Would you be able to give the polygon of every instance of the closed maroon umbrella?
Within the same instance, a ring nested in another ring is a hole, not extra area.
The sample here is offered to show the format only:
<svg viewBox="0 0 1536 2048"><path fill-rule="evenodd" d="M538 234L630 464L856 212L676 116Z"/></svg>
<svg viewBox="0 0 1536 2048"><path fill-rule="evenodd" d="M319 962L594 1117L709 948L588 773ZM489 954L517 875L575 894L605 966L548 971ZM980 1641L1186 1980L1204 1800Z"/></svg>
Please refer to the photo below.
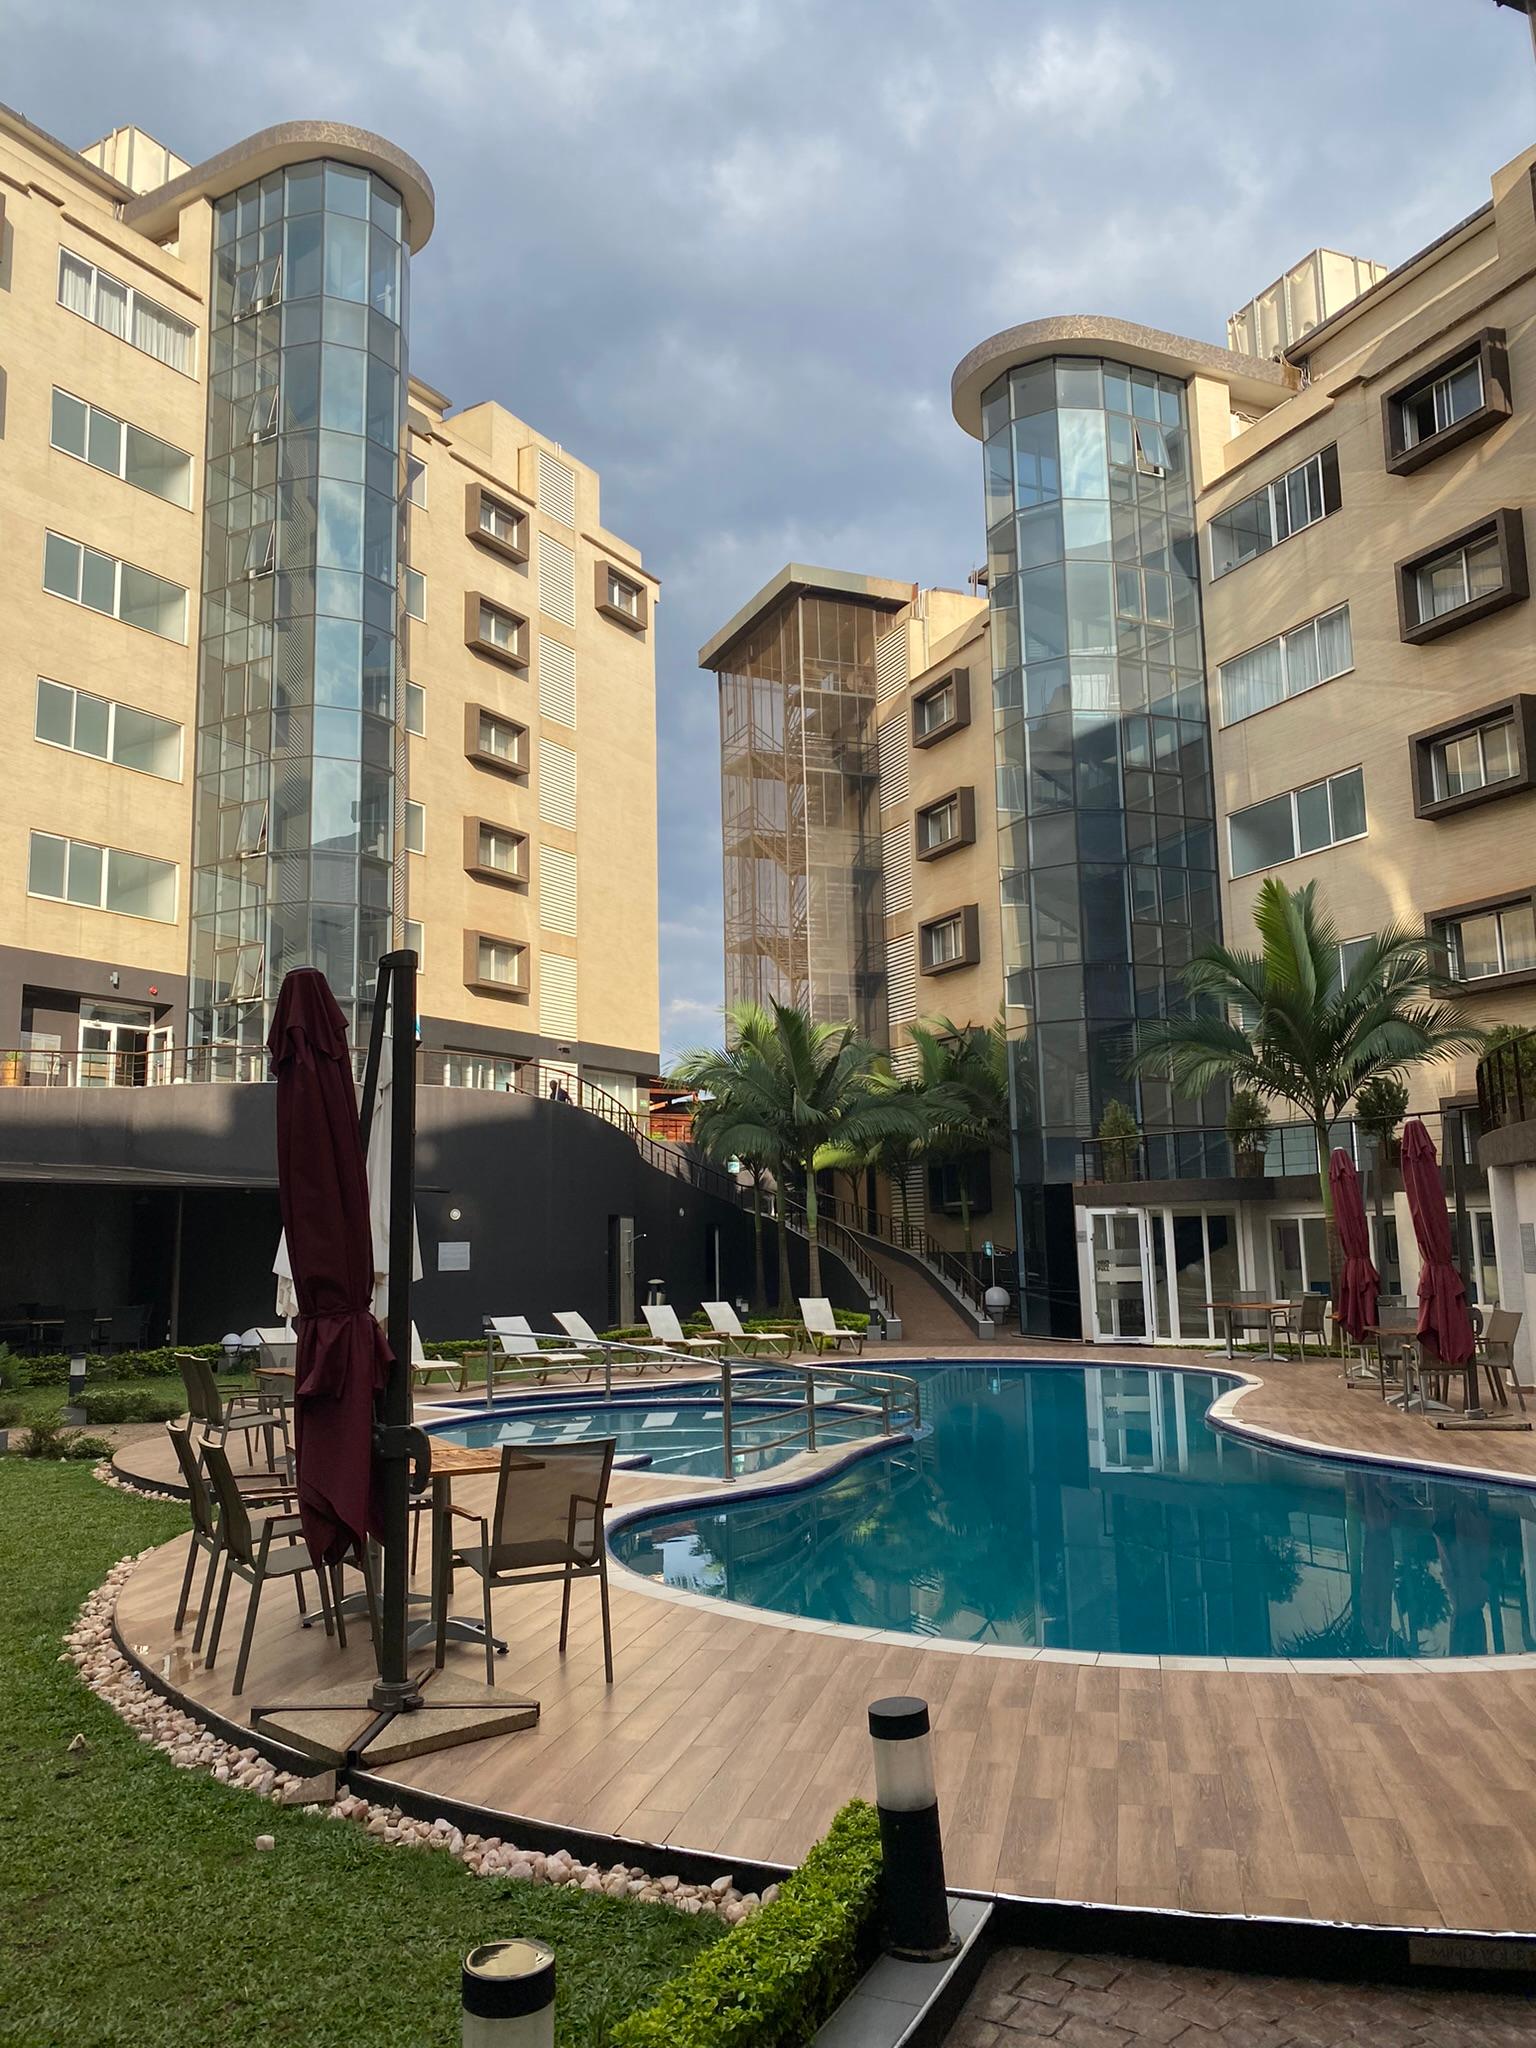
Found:
<svg viewBox="0 0 1536 2048"><path fill-rule="evenodd" d="M1453 1263L1451 1230L1435 1148L1422 1122L1413 1118L1405 1124L1401 1148L1402 1178L1421 1259L1417 1332L1447 1366L1463 1366L1474 1356L1475 1336L1467 1309L1463 1282Z"/></svg>
<svg viewBox="0 0 1536 2048"><path fill-rule="evenodd" d="M1328 1172L1336 1225L1344 1260L1333 1318L1357 1343L1363 1341L1366 1329L1376 1323L1380 1282L1378 1272L1371 1260L1368 1228L1358 1175L1352 1159L1344 1150L1336 1149L1331 1153Z"/></svg>
<svg viewBox="0 0 1536 2048"><path fill-rule="evenodd" d="M303 967L285 975L267 1044L277 1081L277 1148L280 1206L298 1305L295 1394L295 1448L300 1511L306 1543L316 1563L334 1563L357 1550L379 1523L372 1501L373 1397L384 1384L393 1355L371 1310L373 1260L368 1189L345 1021L321 972Z"/></svg>

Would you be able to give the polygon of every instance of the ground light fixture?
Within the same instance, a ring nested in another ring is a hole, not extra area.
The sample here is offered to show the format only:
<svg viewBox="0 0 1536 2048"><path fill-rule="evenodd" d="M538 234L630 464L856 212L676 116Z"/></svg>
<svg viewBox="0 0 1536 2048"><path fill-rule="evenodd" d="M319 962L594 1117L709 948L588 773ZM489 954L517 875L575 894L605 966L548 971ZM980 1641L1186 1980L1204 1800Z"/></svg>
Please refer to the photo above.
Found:
<svg viewBox="0 0 1536 2048"><path fill-rule="evenodd" d="M951 1933L932 1753L928 1702L912 1696L894 1696L871 1703L868 1710L882 1851L881 1899L886 1949L891 1955L933 1961L955 1954L959 1944Z"/></svg>
<svg viewBox="0 0 1536 2048"><path fill-rule="evenodd" d="M483 1944L471 1950L462 1963L462 2048L554 2048L555 1951L536 1939L520 1938Z"/></svg>

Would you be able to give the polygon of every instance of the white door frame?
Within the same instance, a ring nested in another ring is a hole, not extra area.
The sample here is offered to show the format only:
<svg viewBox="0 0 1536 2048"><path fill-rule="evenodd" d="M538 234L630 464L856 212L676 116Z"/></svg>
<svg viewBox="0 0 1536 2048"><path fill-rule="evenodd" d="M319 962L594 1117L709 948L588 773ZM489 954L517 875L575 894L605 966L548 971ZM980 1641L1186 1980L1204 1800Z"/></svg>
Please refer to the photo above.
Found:
<svg viewBox="0 0 1536 2048"><path fill-rule="evenodd" d="M1128 1207L1098 1207L1087 1210L1087 1234L1089 1301L1093 1343L1152 1344L1157 1340L1150 1232L1153 1218L1147 1209ZM1143 1310L1143 1333L1136 1335L1125 1335L1101 1329L1095 1253L1095 1224L1098 1219L1110 1220L1122 1217L1134 1218L1137 1225Z"/></svg>

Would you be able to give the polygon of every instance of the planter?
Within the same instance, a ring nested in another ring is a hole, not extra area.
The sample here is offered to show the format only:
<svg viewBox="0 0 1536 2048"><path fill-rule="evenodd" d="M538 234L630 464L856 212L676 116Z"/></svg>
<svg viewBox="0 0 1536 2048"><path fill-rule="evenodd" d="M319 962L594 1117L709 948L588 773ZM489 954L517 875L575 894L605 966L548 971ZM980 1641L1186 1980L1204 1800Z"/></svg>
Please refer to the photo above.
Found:
<svg viewBox="0 0 1536 2048"><path fill-rule="evenodd" d="M0 1086L13 1087L23 1085L23 1063L22 1056L19 1052L11 1051L0 1057Z"/></svg>
<svg viewBox="0 0 1536 2048"><path fill-rule="evenodd" d="M1265 1156L1264 1151L1238 1151L1235 1155L1235 1170L1237 1177L1245 1179L1262 1177L1264 1168Z"/></svg>

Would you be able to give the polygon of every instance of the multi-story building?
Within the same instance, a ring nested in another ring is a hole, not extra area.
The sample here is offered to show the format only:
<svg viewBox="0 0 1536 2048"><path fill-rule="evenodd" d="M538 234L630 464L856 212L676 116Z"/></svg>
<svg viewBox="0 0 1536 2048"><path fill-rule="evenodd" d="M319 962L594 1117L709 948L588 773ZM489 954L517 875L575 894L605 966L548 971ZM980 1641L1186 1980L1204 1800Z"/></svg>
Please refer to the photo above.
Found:
<svg viewBox="0 0 1536 2048"><path fill-rule="evenodd" d="M788 992L899 1040L902 1019L943 1009L970 1023L1004 1012L1012 1047L1015 1205L1025 1326L1110 1339L1212 1340L1211 1299L1238 1285L1291 1295L1327 1279L1324 1229L1310 1132L1278 1128L1256 1179L1237 1170L1219 1092L1193 1103L1126 1071L1140 1022L1182 1004L1181 970L1210 939L1251 944L1253 900L1265 875L1318 883L1349 970L1355 941L1395 920L1425 931L1463 985L1466 1012L1485 1026L1536 1022L1536 868L1529 859L1536 682L1523 516L1536 495L1536 149L1496 173L1491 202L1396 269L1318 249L1232 317L1225 347L1099 316L1063 314L1004 331L972 350L953 374L954 416L983 445L988 615L957 597L790 568L702 652L721 677L729 993ZM1485 1302L1512 1261L1475 1155L1475 1061L1414 1073L1411 1097L1453 1164L1466 1268ZM793 685L809 673L783 653L798 608L812 597L855 631L857 681L831 683L852 772L809 792ZM1376 1248L1387 1285L1413 1289L1417 1260L1400 1195L1386 1178ZM832 918L817 926L816 847L830 817L849 838L820 840L832 884L862 908L852 951ZM1133 1114L1138 1138L1099 1140L1114 1104ZM807 972L794 933L823 931L827 957ZM934 643L918 655L913 637L925 612ZM1347 1121L1336 1136L1372 1162Z"/></svg>
<svg viewBox="0 0 1536 2048"><path fill-rule="evenodd" d="M0 1080L114 1083L260 1075L272 1001L288 967L318 964L350 1015L369 999L380 954L409 939L422 949L421 1030L444 1080L500 1088L531 1057L568 1064L629 1101L658 1058L654 578L600 519L598 474L492 402L459 411L409 374L409 265L433 229L434 196L423 171L383 138L323 121L273 127L192 168L133 128L79 153L0 109L0 521L11 569L0 604L0 737L12 789L0 828Z"/></svg>

